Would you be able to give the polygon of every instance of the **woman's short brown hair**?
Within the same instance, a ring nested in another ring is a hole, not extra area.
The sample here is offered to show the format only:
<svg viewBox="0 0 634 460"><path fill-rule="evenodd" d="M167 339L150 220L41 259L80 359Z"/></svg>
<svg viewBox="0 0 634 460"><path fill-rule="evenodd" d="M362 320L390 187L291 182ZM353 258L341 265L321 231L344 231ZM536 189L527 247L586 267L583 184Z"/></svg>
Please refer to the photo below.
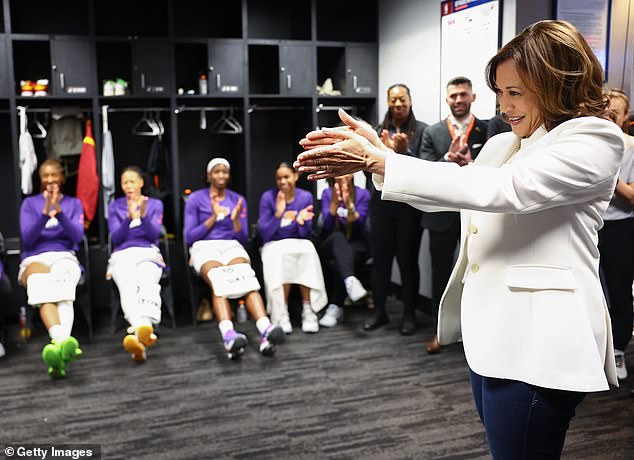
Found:
<svg viewBox="0 0 634 460"><path fill-rule="evenodd" d="M603 72L599 62L580 32L568 22L555 20L539 21L526 28L499 51L489 62L486 69L486 78L488 86L495 92L499 91L496 84L496 73L498 65L510 59L514 62L525 85L538 96L538 103L545 127L549 130L570 119L585 116L609 117L609 102L603 90Z"/></svg>

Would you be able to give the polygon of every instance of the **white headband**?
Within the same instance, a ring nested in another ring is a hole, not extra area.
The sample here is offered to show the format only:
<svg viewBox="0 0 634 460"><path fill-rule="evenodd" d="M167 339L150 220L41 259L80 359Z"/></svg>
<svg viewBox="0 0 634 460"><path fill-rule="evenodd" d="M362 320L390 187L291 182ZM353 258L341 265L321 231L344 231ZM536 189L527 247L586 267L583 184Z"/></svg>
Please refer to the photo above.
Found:
<svg viewBox="0 0 634 460"><path fill-rule="evenodd" d="M216 157L216 158L211 159L207 165L207 173L208 173L216 166L220 164L226 166L227 169L230 170L230 166L229 161L225 159L220 157Z"/></svg>

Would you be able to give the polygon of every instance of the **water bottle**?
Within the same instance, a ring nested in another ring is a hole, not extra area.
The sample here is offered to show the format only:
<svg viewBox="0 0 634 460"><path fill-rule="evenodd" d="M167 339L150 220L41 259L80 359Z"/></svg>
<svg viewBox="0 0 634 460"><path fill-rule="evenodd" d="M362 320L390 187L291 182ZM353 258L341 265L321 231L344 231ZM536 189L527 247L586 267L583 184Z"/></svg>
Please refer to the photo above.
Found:
<svg viewBox="0 0 634 460"><path fill-rule="evenodd" d="M238 304L237 315L237 322L239 323L243 323L247 321L247 313L244 299L240 299Z"/></svg>
<svg viewBox="0 0 634 460"><path fill-rule="evenodd" d="M19 313L20 336L24 341L28 341L31 336L31 329L27 323L26 310L27 307L23 306L20 306Z"/></svg>
<svg viewBox="0 0 634 460"><path fill-rule="evenodd" d="M208 85L207 76L204 72L199 75L199 81L198 79L199 85L199 94L204 95L208 94Z"/></svg>

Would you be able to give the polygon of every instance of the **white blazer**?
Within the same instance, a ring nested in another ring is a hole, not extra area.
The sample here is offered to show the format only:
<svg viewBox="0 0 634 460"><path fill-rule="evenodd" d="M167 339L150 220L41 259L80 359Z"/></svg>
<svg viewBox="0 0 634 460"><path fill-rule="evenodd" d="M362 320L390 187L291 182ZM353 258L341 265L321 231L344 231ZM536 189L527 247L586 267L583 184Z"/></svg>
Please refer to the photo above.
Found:
<svg viewBox="0 0 634 460"><path fill-rule="evenodd" d="M424 161L402 155L387 155L384 176L374 176L375 185L382 190L382 199L405 202L425 211L460 210L462 231L459 257L441 301L438 324L438 337L441 344L454 343L462 336L467 361L473 371L484 376L516 380L548 388L585 392L607 390L610 382L617 386L610 319L598 274L599 259L597 232L603 225L602 217L614 191L624 146L622 133L615 123L595 117L582 117L565 122L548 132L542 126L529 138L521 140L511 132L490 138L473 164L462 168L454 163Z"/></svg>

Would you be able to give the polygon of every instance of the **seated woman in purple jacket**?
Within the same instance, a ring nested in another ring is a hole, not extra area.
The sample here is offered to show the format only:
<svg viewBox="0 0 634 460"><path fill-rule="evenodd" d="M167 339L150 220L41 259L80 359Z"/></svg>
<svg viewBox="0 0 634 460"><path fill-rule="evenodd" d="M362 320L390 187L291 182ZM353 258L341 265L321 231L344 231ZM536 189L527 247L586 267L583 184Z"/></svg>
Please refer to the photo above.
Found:
<svg viewBox="0 0 634 460"><path fill-rule="evenodd" d="M313 243L308 239L312 233L313 207L313 198L310 192L294 187L299 176L288 163L281 163L275 170L277 188L267 190L262 196L260 202L258 228L264 244L261 251L268 309L273 322L280 325L286 334L293 333L288 311L288 301L291 285L295 284L299 285L303 303L302 316L302 331L314 333L319 331L318 319L315 313L321 310L327 304L327 299L321 264Z"/></svg>
<svg viewBox="0 0 634 460"><path fill-rule="evenodd" d="M74 318L73 304L77 285L81 276L81 269L75 253L83 236L84 226L84 217L81 202L76 198L63 195L61 191L64 175L62 164L57 160L46 160L39 168L42 193L24 199L20 211L20 220L22 243L22 259L18 276L20 283L26 287L29 304L39 309L41 319L48 331L51 341L42 349L42 359L48 366L48 373L53 378L65 377L67 363L80 356L82 352L77 341L71 334Z"/></svg>
<svg viewBox="0 0 634 460"><path fill-rule="evenodd" d="M354 186L353 175L349 175L338 177L332 181L332 186L323 192L321 202L323 225L323 230L321 247L325 258L335 260L334 285L330 303L325 314L320 321L321 326L334 327L343 315L342 306L346 293L353 302L358 301L368 293L360 281L355 275L354 269L356 265L368 259L370 249L366 229L366 222L369 212L370 194L367 189Z"/></svg>
<svg viewBox="0 0 634 460"><path fill-rule="evenodd" d="M274 346L284 340L284 332L280 327L271 323L265 312L263 300L259 293L260 285L250 265L250 259L242 244L247 242L248 236L247 204L243 196L227 188L230 177L230 164L225 158L214 158L207 164L207 177L210 187L193 192L187 200L184 213L184 231L186 243L190 248L190 264L201 277L212 288L212 303L226 350L230 359L239 357L244 351L248 339L244 334L235 331L231 316L231 311L228 299L244 297L247 309L255 321L261 336L259 351L265 355L273 354L275 350Z"/></svg>
<svg viewBox="0 0 634 460"><path fill-rule="evenodd" d="M146 361L146 348L154 344L157 339L152 325L160 323L161 313L160 279L165 264L157 246L163 220L163 203L159 200L142 195L144 180L141 170L133 165L124 169L121 175L121 186L125 195L110 203L108 209L108 224L112 245L112 250L107 269L107 276L113 279L119 291L121 307L130 326L122 344L136 362Z"/></svg>

